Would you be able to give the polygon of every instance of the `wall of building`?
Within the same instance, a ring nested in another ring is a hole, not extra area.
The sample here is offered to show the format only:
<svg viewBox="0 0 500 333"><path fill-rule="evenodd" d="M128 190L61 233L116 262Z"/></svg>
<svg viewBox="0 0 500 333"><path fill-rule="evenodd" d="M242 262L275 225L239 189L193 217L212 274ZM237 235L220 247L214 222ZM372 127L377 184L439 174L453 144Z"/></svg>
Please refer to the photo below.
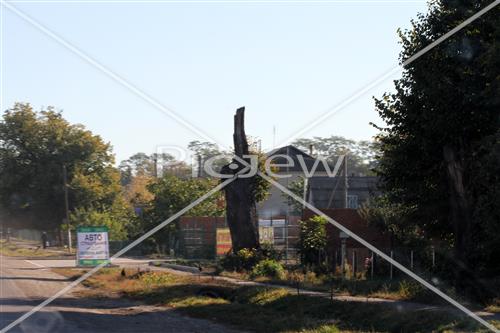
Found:
<svg viewBox="0 0 500 333"><path fill-rule="evenodd" d="M359 214L356 209L321 209L321 211L354 233L379 249L386 251L391 247L391 239L389 235L383 233L378 229L369 225ZM341 243L340 230L331 224L327 224L327 231L328 238L327 253L333 264L340 264ZM356 264L360 269L364 264L364 260L371 255L371 251L356 241L351 238L347 238L346 242L347 254L346 258L348 262L352 262L353 252L356 252ZM313 211L307 210L304 213L304 219L308 219L316 215Z"/></svg>

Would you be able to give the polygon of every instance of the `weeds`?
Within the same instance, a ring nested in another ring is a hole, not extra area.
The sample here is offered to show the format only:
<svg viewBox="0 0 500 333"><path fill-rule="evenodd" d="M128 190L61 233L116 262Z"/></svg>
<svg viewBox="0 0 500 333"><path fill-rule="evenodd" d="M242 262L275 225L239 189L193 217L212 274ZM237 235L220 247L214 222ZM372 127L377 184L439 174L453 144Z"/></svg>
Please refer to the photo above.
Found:
<svg viewBox="0 0 500 333"><path fill-rule="evenodd" d="M103 270L89 278L87 285L92 286L95 294L101 296L115 293L151 304L164 305L191 316L208 319L235 326L242 329L259 332L293 332L316 333L380 331L387 332L435 331L440 332L455 330L468 331L476 331L480 329L475 323L460 317L456 317L445 311L429 311L402 312L389 305L358 302L333 301L326 298L303 295L298 295L285 289L237 285L204 277L181 276L163 272L145 272L137 278L132 270L127 270L124 278L120 269L112 268ZM413 286L404 283L398 284L399 288L411 294ZM67 269L58 272L68 275L74 275L76 271ZM79 274L84 274L80 269Z"/></svg>

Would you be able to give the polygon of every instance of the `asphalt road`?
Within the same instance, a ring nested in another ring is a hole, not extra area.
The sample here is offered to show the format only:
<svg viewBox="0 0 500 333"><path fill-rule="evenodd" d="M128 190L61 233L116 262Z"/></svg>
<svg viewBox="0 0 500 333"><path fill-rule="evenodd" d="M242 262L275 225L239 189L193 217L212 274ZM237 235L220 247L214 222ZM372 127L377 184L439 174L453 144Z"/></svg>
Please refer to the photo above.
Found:
<svg viewBox="0 0 500 333"><path fill-rule="evenodd" d="M185 317L165 308L144 305L123 299L115 300L89 299L76 296L74 292L83 287L80 286L69 292L18 325L8 332L36 333L55 332L81 333L100 332L112 333L137 332L145 333L150 332L184 332L189 333L200 332L207 332L236 333L236 331L208 321ZM74 266L74 260L26 260L9 258L0 256L0 331L15 320L49 297L53 295L70 283L66 278L52 272L50 267L67 267ZM146 261L126 259L121 259L115 263L125 266L140 266L145 265Z"/></svg>

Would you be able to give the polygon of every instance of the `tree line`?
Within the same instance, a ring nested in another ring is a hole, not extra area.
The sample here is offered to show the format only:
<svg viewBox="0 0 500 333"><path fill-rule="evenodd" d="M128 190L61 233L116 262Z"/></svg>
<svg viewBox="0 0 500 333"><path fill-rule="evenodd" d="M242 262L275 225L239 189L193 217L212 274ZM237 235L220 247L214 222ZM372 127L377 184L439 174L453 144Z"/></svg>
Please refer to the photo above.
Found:
<svg viewBox="0 0 500 333"><path fill-rule="evenodd" d="M500 6L487 13L403 68L402 77L394 82L394 90L374 99L375 108L384 123L372 125L380 131L374 141L356 141L337 136L299 139L292 143L307 152L312 144L317 155L328 158L349 152L349 170L357 174L376 175L380 178L381 195L359 211L369 222L392 234L402 243L441 247L450 251L449 267L443 267L443 272L453 272L455 281L476 281L480 278L498 276L500 272L500 208L500 129ZM3 224L45 229L60 227L65 216L63 201L63 167L67 169L71 218L72 225L84 223L112 225L118 237L132 237L176 211L217 183L208 177L190 178L193 165L175 161L168 154L150 155L139 153L122 162L116 167L110 145L81 125L71 124L52 108L36 111L28 104L18 103L4 113L0 125L0 215ZM419 51L490 3L482 0L472 2L443 0L431 2L427 13L418 15L408 30L399 30L402 49L399 58L402 65ZM221 150L212 143L193 141L188 147L204 160L216 155L229 156L219 164L224 166L232 154ZM220 195L197 208L196 215L222 215L224 200ZM164 241L157 237L156 246Z"/></svg>
<svg viewBox="0 0 500 333"><path fill-rule="evenodd" d="M110 144L81 125L68 123L61 113L50 107L36 111L29 103L17 103L3 113L0 123L0 216L3 227L30 228L45 230L53 230L69 226L73 228L78 225L107 225L110 229L112 239L126 239L135 237L187 205L193 200L217 185L218 181L203 174L198 178L192 178L192 169L199 166L176 160L172 155L137 153L117 165ZM204 161L214 156L222 157L214 163L217 169L230 162L232 152L222 150L214 143L193 141L187 146L194 156L199 156ZM195 208L189 215L222 216L225 205L223 195L215 195L213 200L208 200ZM65 182L63 169L66 169L70 222L65 220L64 190ZM154 242L159 248L168 238L167 231L156 236ZM260 184L258 200L264 199L267 187ZM328 154L319 144L321 138L314 138L322 155ZM354 142L336 136L337 141Z"/></svg>

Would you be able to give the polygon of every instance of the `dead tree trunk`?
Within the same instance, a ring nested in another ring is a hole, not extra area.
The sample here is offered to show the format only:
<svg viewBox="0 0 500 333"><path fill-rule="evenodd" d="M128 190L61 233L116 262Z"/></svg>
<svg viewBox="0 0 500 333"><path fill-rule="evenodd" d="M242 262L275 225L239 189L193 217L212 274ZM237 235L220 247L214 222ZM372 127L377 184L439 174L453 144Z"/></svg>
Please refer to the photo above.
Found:
<svg viewBox="0 0 500 333"><path fill-rule="evenodd" d="M255 198L256 182L256 176L250 177L238 178L224 188L226 203L226 218L230 231L232 242L233 252L235 253L241 249L246 248L259 248L259 241ZM249 154L249 149L244 127L244 107L240 107L236 112L234 119L234 131L233 138L235 151L235 155L241 158L250 164L250 159L242 157ZM221 174L233 175L246 167L234 158L231 163L222 167Z"/></svg>

